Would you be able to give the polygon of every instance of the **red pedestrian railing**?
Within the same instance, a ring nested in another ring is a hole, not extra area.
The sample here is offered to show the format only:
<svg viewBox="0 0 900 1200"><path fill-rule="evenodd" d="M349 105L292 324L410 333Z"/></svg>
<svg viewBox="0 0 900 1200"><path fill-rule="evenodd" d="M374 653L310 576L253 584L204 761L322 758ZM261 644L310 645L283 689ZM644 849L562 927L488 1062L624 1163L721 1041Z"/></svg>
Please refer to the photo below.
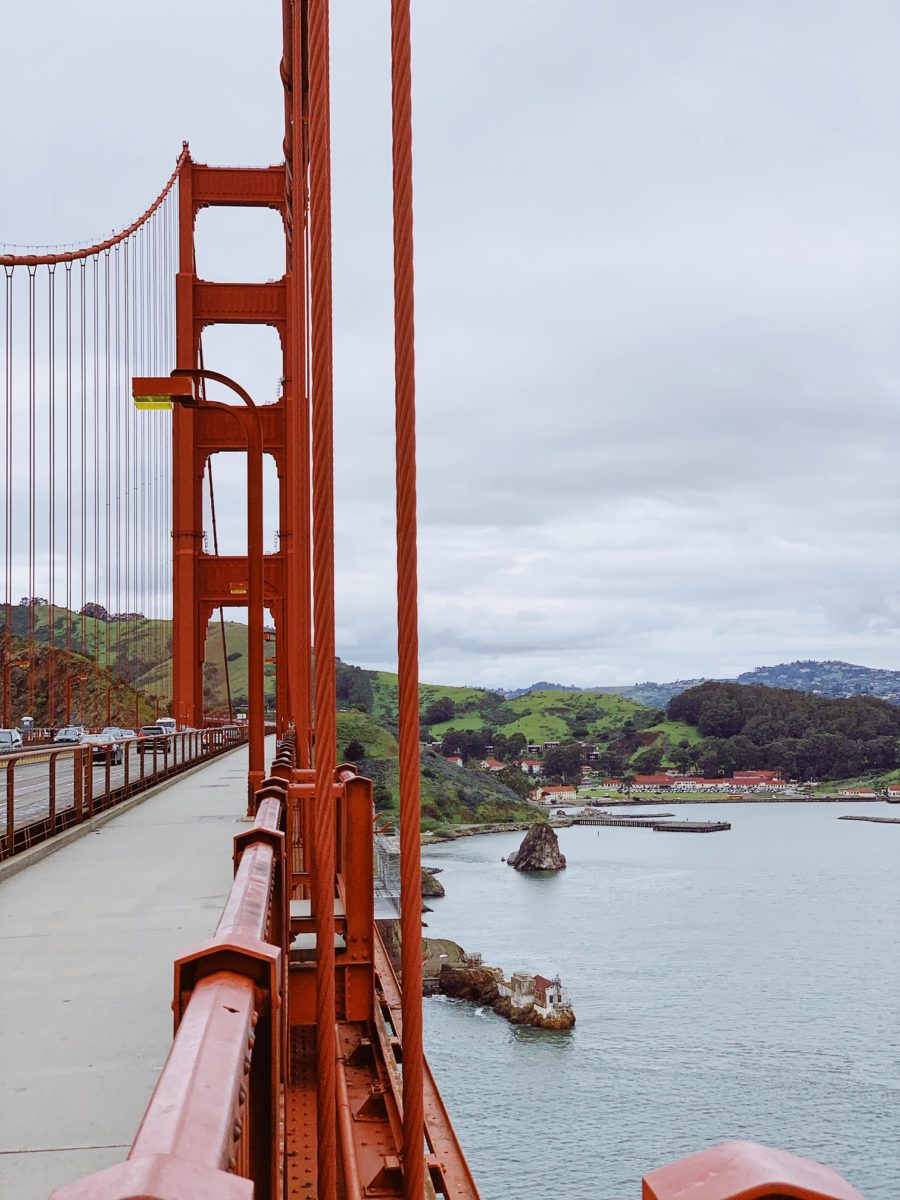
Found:
<svg viewBox="0 0 900 1200"><path fill-rule="evenodd" d="M246 730L236 725L188 731L152 738L127 739L105 748L84 744L65 746L49 745L0 757L0 861L4 861L116 805L134 795L246 741Z"/></svg>

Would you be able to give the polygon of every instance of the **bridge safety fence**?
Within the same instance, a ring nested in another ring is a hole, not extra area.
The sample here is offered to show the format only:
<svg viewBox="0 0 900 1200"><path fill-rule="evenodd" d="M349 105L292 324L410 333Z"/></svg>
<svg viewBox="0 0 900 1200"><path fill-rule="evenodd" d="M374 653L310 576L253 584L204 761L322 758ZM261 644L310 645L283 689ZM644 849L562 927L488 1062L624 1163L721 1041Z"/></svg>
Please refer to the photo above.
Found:
<svg viewBox="0 0 900 1200"><path fill-rule="evenodd" d="M83 743L71 746L45 746L0 757L0 863L79 824L137 794L247 741L245 728L238 725L178 732L158 738L130 739L102 748Z"/></svg>

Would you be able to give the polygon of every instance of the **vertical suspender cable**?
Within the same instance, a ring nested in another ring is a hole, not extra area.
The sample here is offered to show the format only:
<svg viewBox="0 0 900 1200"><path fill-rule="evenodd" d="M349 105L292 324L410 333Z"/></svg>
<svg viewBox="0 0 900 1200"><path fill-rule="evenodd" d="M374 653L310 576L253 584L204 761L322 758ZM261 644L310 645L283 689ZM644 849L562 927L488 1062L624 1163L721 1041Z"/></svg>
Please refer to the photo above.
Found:
<svg viewBox="0 0 900 1200"><path fill-rule="evenodd" d="M28 560L28 572L27 621L28 643L27 700L29 714L34 714L36 588L35 583L36 557L36 332L36 268L31 265L28 269Z"/></svg>
<svg viewBox="0 0 900 1200"><path fill-rule="evenodd" d="M86 617L84 613L86 598L87 561L88 557L86 541L87 455L87 382L86 319L86 281L87 263L83 258L80 263L79 297L80 381L80 526L79 557L81 565L80 578L80 653L86 657L89 653L86 640Z"/></svg>
<svg viewBox="0 0 900 1200"><path fill-rule="evenodd" d="M55 605L56 499L56 393L55 362L56 321L55 265L48 266L48 395L49 417L48 481L49 499L49 545L48 636L46 724L51 726L56 723L55 700Z"/></svg>
<svg viewBox="0 0 900 1200"><path fill-rule="evenodd" d="M5 472L4 505L4 571L5 575L3 657L4 666L12 651L11 643L12 631L12 529L13 507L12 466L12 401L13 355L14 267L4 266L5 282L5 382L4 462ZM9 698L4 690L4 713L8 713ZM4 671L4 688L8 687L9 675Z"/></svg>
<svg viewBox="0 0 900 1200"><path fill-rule="evenodd" d="M316 936L317 1111L317 1200L336 1200L336 1065L334 917L335 822L333 786L336 751L334 568L331 217L329 68L329 0L309 0L309 65L312 317L312 453L315 775L316 819L314 825L314 899Z"/></svg>
<svg viewBox="0 0 900 1200"><path fill-rule="evenodd" d="M93 348L93 458L94 465L93 478L93 590L92 601L96 606L100 601L100 396L100 378L99 259L98 254L92 257L93 268L92 285L93 320L92 330ZM95 609L92 624L93 670L94 704L93 708L94 724L98 723L100 699L99 676L100 649L99 625Z"/></svg>
<svg viewBox="0 0 900 1200"><path fill-rule="evenodd" d="M105 723L112 724L110 707L111 627L110 617L113 611L111 587L111 445L112 439L111 378L110 251L108 247L104 252L104 411L103 434L105 453L105 472L103 498L104 550L104 606L107 611L107 619L104 623L104 661L107 702Z"/></svg>
<svg viewBox="0 0 900 1200"><path fill-rule="evenodd" d="M410 0L391 0L391 18L395 375L396 495L397 554L401 920L404 1197L408 1200L421 1200L424 1193L424 1139L420 827L416 470L411 72Z"/></svg>
<svg viewBox="0 0 900 1200"><path fill-rule="evenodd" d="M121 344L121 259L119 244L115 246L114 267L114 298L115 394L114 399L115 421L115 538L115 619L114 636L115 672L117 682L122 682L122 600L121 589L122 573L121 569L122 553L121 498L123 448L122 426L124 417L123 404L128 393L127 387L123 390ZM126 724L120 690L117 694L117 708L116 723L120 725Z"/></svg>
<svg viewBox="0 0 900 1200"><path fill-rule="evenodd" d="M72 286L71 263L66 261L65 268L65 363L66 427L65 453L66 493L66 652L70 655L72 651L72 547L73 475L72 365ZM65 725L70 719L70 715L67 711L62 718ZM67 661L67 672L71 671L72 663Z"/></svg>

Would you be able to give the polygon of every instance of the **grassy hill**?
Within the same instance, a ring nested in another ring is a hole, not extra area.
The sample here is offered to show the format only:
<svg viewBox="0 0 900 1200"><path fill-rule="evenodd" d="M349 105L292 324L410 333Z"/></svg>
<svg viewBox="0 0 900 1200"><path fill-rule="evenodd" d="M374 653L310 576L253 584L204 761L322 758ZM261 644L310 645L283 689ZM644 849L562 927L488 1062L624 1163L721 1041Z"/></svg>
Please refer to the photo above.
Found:
<svg viewBox="0 0 900 1200"><path fill-rule="evenodd" d="M128 727L147 723L156 717L156 706L146 696L121 683L115 675L80 655L58 649L52 652L47 644L37 644L33 655L29 655L28 640L14 635L10 644L10 657L29 661L29 668L10 671L9 719L15 724L25 715L33 716L37 727L69 724L69 715L66 711L66 681L71 679L70 696L75 720L90 727L106 725L108 713L112 723ZM52 675L54 696L47 700Z"/></svg>

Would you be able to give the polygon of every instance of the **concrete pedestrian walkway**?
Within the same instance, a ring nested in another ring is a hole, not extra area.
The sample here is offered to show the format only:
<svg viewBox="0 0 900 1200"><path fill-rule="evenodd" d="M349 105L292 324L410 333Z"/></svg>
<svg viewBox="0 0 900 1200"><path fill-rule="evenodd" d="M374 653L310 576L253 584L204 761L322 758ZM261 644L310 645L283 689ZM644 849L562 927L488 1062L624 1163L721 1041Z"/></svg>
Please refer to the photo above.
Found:
<svg viewBox="0 0 900 1200"><path fill-rule="evenodd" d="M232 880L231 848L246 804L247 750L243 747L182 778L124 814L0 884L0 1197L18 1200L45 1200L55 1186L124 1159L172 1041L173 958L182 950L212 934ZM266 752L268 761L275 743L270 738Z"/></svg>

